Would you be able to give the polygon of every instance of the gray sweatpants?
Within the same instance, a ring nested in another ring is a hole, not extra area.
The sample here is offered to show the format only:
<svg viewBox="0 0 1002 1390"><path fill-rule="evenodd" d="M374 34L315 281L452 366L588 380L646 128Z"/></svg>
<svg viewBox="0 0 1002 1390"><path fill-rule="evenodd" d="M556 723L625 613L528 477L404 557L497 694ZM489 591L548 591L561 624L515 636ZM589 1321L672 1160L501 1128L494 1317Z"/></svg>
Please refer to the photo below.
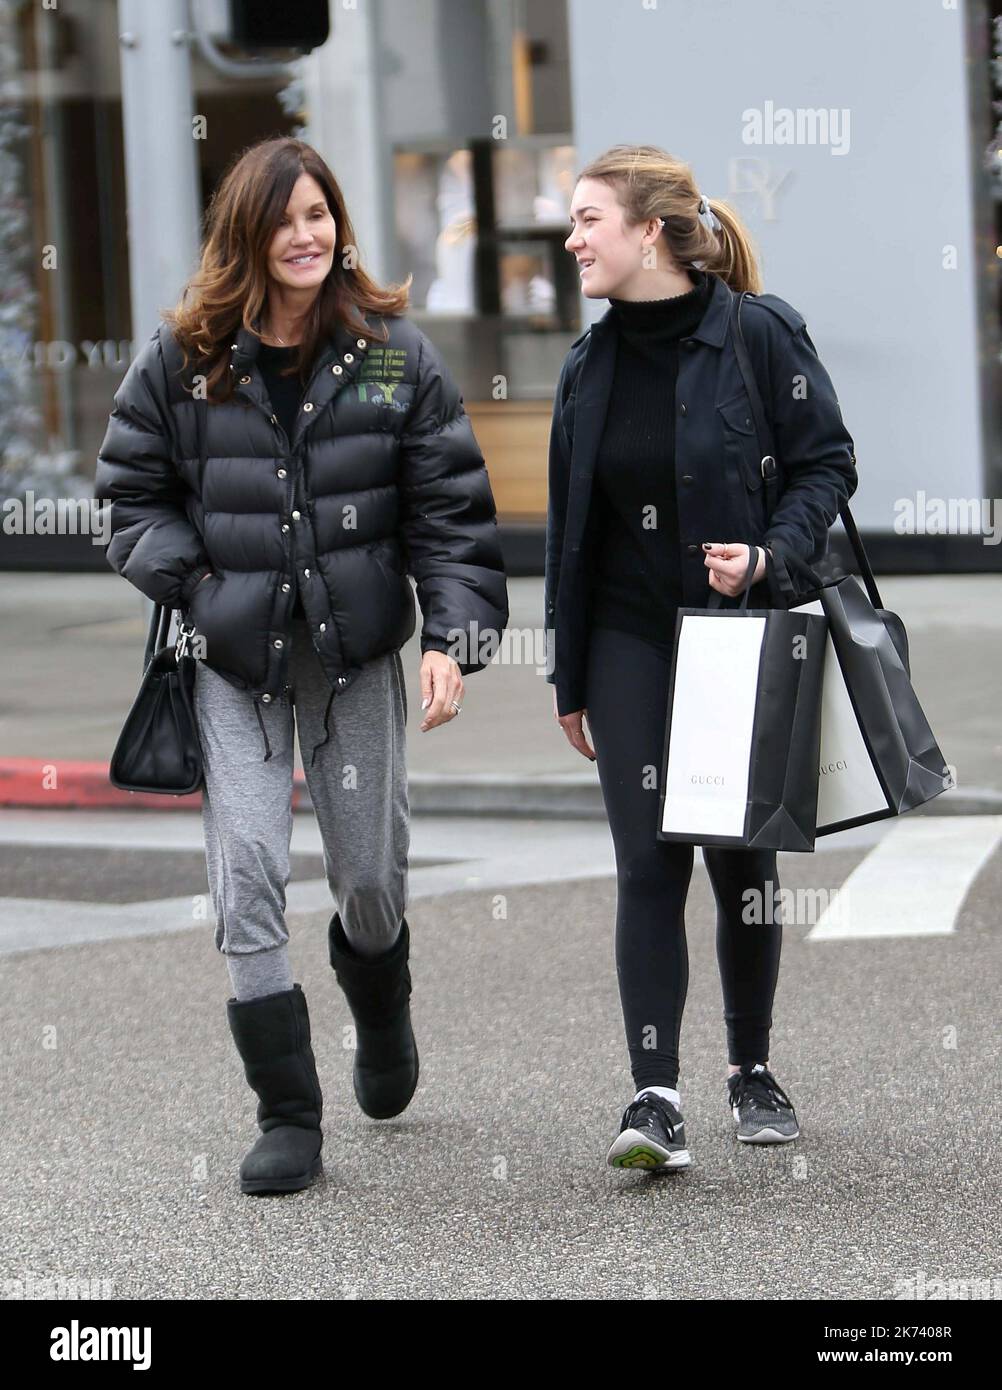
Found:
<svg viewBox="0 0 1002 1390"><path fill-rule="evenodd" d="M203 821L210 892L216 916L215 945L225 955L247 955L286 946L289 938L284 919L292 834L293 730L296 725L309 792L322 838L327 879L350 945L361 954L372 956L386 951L396 938L407 903L409 819L405 748L406 695L399 651L371 660L345 690L334 697L328 720L329 736L310 765L314 747L324 739L324 713L332 689L320 666L306 621L297 618L292 624L288 674L291 696L259 707L273 755L266 762L264 738L251 695L235 688L201 661L196 664L195 703L204 763Z"/></svg>

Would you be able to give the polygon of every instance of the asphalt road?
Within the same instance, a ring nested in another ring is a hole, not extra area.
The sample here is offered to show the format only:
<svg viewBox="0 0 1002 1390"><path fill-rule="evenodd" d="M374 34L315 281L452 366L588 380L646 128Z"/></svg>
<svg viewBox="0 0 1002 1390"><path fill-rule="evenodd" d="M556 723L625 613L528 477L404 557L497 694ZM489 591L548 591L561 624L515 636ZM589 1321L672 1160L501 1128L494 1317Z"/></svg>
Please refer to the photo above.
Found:
<svg viewBox="0 0 1002 1390"><path fill-rule="evenodd" d="M227 973L199 911L205 881L191 817L169 817L177 843L158 842L153 820L137 843L114 844L103 820L77 813L72 821L7 822L0 860L9 916L23 920L29 902L44 947L13 935L0 944L3 1125L0 1129L0 1279L103 1278L113 1299L579 1298L874 1299L911 1296L915 1279L988 1279L1002 1292L998 1234L998 1002L1002 857L996 839L947 920L897 923L898 936L813 938L809 921L787 921L770 1062L797 1107L803 1136L791 1146L739 1146L724 1098L725 1055L709 881L697 863L686 913L691 968L680 1085L693 1166L661 1177L607 1169L604 1156L631 1093L611 948L615 892L605 826L480 822L475 855L461 824L416 822L411 927L421 1085L408 1111L392 1122L369 1121L355 1106L343 1030L349 1018L325 957L321 871L307 834L296 861L303 894L289 912L294 967L308 997L325 1104L325 1178L303 1194L250 1199L238 1191L236 1167L255 1136L254 1105L226 1026ZM839 886L878 849L887 827L811 855L780 856L783 887ZM916 841L915 866L928 859L928 845Z"/></svg>

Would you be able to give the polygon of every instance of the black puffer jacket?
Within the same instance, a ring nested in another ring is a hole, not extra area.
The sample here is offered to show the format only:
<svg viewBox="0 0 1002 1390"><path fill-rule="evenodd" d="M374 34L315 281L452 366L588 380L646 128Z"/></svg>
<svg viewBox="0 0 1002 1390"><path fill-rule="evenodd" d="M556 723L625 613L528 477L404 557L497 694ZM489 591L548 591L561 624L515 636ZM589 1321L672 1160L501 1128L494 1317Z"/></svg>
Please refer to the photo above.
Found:
<svg viewBox="0 0 1002 1390"><path fill-rule="evenodd" d="M423 616L421 649L455 653L464 675L483 668L478 640L457 651L456 631L503 631L508 617L506 583L488 474L457 388L429 337L403 317L388 317L386 343L339 329L317 356L291 441L276 420L255 360L260 338L241 327L230 352L237 386L232 401L208 405L193 399L180 380L181 354L165 322L136 356L119 387L96 469L95 498L111 502L111 539L105 552L112 567L155 602L180 608L205 641L204 660L215 672L255 697L255 708L285 695L294 585L298 581L316 652L335 694L347 688L366 661L399 648L416 630L412 574Z"/></svg>

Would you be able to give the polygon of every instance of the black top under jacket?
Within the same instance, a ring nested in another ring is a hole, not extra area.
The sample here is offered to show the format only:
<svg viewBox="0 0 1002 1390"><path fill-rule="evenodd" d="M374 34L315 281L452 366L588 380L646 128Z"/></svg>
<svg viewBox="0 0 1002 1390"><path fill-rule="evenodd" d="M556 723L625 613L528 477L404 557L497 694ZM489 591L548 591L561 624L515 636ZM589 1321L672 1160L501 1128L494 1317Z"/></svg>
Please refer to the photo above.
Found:
<svg viewBox="0 0 1002 1390"><path fill-rule="evenodd" d="M617 336L616 364L610 401L596 459L594 503L601 511L601 530L592 585L593 625L626 631L671 652L676 610L683 601L675 474L674 396L678 371L679 339L700 324L711 294L706 272L692 271L696 284L687 292L666 299L636 301L610 299Z"/></svg>

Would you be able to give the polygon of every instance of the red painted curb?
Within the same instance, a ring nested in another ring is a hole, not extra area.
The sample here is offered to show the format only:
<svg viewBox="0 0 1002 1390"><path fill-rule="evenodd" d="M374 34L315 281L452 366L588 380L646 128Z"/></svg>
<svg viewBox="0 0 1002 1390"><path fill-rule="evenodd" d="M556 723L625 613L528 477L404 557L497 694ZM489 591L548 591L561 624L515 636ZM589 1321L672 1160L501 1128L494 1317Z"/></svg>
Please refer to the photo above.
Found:
<svg viewBox="0 0 1002 1390"><path fill-rule="evenodd" d="M202 803L202 792L181 796L126 792L114 786L109 779L107 764L66 759L0 758L0 807L11 808L57 809L144 808L159 810L199 811ZM297 771L293 780L292 808L299 809L305 799L305 778Z"/></svg>

